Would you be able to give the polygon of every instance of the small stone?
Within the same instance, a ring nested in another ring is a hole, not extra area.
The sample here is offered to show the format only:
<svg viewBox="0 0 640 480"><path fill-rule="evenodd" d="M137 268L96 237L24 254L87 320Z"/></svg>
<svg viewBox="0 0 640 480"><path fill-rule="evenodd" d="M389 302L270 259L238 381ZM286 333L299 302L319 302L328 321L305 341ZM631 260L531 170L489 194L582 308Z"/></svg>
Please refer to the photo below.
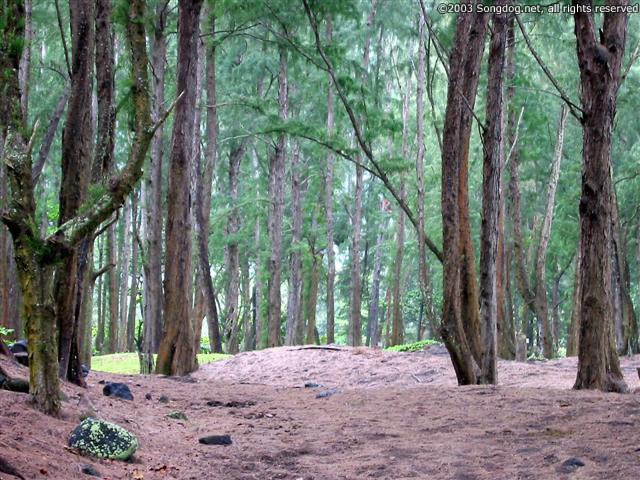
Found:
<svg viewBox="0 0 640 480"><path fill-rule="evenodd" d="M108 382L103 389L103 394L106 396L115 396L115 397L133 401L134 398L129 388L126 384L122 383L114 383Z"/></svg>
<svg viewBox="0 0 640 480"><path fill-rule="evenodd" d="M149 393L148 392L145 396L146 401L147 400L151 400L152 399L152 395Z"/></svg>
<svg viewBox="0 0 640 480"><path fill-rule="evenodd" d="M585 466L585 463L580 459L576 457L571 457L563 462L557 469L559 473L570 473L576 470L581 467Z"/></svg>
<svg viewBox="0 0 640 480"><path fill-rule="evenodd" d="M199 443L207 445L231 445L232 441L230 435L212 435L204 437L199 439Z"/></svg>
<svg viewBox="0 0 640 480"><path fill-rule="evenodd" d="M313 382L306 382L304 385L305 388L316 388L321 386L320 384Z"/></svg>
<svg viewBox="0 0 640 480"><path fill-rule="evenodd" d="M158 401L165 404L169 402L169 398L167 396L163 395L159 397Z"/></svg>
<svg viewBox="0 0 640 480"><path fill-rule="evenodd" d="M85 464L80 466L80 472L86 475L97 477L101 477L102 476L100 472L96 470L93 466L88 464Z"/></svg>
<svg viewBox="0 0 640 480"><path fill-rule="evenodd" d="M118 425L93 418L87 418L80 423L73 431L69 437L68 444L71 448L75 448L83 455L100 458L119 460L126 460L130 458L136 450L138 446L138 441L134 435Z"/></svg>
<svg viewBox="0 0 640 480"><path fill-rule="evenodd" d="M326 390L321 392L316 395L316 398L326 398L331 396L337 393L339 389L335 388L330 388L332 389Z"/></svg>
<svg viewBox="0 0 640 480"><path fill-rule="evenodd" d="M165 416L172 419L188 421L186 414L180 411L173 411L168 414Z"/></svg>

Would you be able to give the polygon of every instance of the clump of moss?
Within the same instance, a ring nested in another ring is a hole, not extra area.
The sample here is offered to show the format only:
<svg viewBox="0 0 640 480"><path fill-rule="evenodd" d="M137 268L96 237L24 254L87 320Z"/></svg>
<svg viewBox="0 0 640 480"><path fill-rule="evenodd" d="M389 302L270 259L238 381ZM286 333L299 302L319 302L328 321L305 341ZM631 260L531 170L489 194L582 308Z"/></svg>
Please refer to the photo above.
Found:
<svg viewBox="0 0 640 480"><path fill-rule="evenodd" d="M429 345L436 345L440 343L434 340L422 340L422 341L406 344L404 344L388 347L384 349L388 351L403 352L414 352L422 350Z"/></svg>

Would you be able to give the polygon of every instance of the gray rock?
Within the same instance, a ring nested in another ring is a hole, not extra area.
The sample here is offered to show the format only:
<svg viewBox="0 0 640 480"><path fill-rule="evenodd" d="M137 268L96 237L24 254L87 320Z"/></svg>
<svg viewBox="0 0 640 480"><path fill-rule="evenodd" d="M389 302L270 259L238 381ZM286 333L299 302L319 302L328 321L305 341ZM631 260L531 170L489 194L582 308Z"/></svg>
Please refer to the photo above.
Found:
<svg viewBox="0 0 640 480"><path fill-rule="evenodd" d="M199 443L209 445L231 445L232 441L230 435L212 435L204 437L199 439Z"/></svg>
<svg viewBox="0 0 640 480"><path fill-rule="evenodd" d="M94 418L87 418L78 425L71 434L68 443L69 446L76 449L83 455L100 458L119 460L127 460L132 456L138 447L138 441L135 436L123 428L115 424Z"/></svg>
<svg viewBox="0 0 640 480"><path fill-rule="evenodd" d="M556 470L560 473L570 473L576 470L581 467L585 466L585 463L580 459L576 457L571 457L563 462Z"/></svg>
<svg viewBox="0 0 640 480"><path fill-rule="evenodd" d="M87 464L85 464L80 466L80 472L86 475L91 476L98 477L102 477L101 473L97 470L91 465Z"/></svg>
<svg viewBox="0 0 640 480"><path fill-rule="evenodd" d="M337 393L338 391L338 389L336 388L332 388L321 392L317 394L315 398L326 398L331 396Z"/></svg>
<svg viewBox="0 0 640 480"><path fill-rule="evenodd" d="M134 398L129 388L126 384L122 383L117 383L107 382L103 390L103 394L106 396L113 396L127 400L133 401Z"/></svg>

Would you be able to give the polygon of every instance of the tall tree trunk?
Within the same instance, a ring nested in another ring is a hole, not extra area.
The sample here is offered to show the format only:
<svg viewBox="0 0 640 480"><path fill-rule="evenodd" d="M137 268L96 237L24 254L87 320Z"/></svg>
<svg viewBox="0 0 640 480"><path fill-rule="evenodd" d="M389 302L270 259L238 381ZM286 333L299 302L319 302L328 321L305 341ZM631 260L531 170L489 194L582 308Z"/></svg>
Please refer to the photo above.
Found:
<svg viewBox="0 0 640 480"><path fill-rule="evenodd" d="M350 279L349 321L348 340L349 345L356 347L361 345L361 283L360 260L361 220L363 181L363 170L360 166L356 166L356 173L354 199L352 215L352 225L350 251L351 272Z"/></svg>
<svg viewBox="0 0 640 480"><path fill-rule="evenodd" d="M127 346L126 351L131 352L135 352L135 326L136 310L138 291L138 244L134 239L139 236L138 229L138 204L137 193L134 191L131 196L131 212L132 217L131 236L132 249L131 272L131 285L129 307L126 325L127 325L126 332Z"/></svg>
<svg viewBox="0 0 640 480"><path fill-rule="evenodd" d="M131 243L131 198L125 205L122 212L123 220L122 240L119 246L119 254L118 254L120 266L119 285L119 318L118 341L118 351L122 352L126 351L127 341L128 298L129 292L129 287Z"/></svg>
<svg viewBox="0 0 640 480"><path fill-rule="evenodd" d="M72 38L72 86L67 117L62 136L62 180L59 198L60 202L58 224L62 225L75 216L85 199L89 183L93 150L91 112L91 100L95 34L94 25L94 4L73 0L69 2ZM76 250L66 258L56 272L55 292L59 342L58 349L60 376L80 384L84 384L80 371L80 365L78 357L78 319L75 315L78 295L87 267L87 255L89 239L82 241L81 252Z"/></svg>
<svg viewBox="0 0 640 480"><path fill-rule="evenodd" d="M624 51L628 18L626 13L605 13L600 42L595 36L596 30L592 14L576 13L574 17L578 61L580 70L583 138L583 160L582 191L580 205L582 261L580 265L582 285L580 304L580 337L578 353L578 372L574 389L598 389L606 391L627 391L628 387L624 381L615 347L611 322L612 313L611 296L611 253L612 188L610 171L611 167L611 141L618 89L620 82L620 72ZM628 1L623 0L615 5L628 5ZM574 4L592 4L574 0Z"/></svg>
<svg viewBox="0 0 640 480"><path fill-rule="evenodd" d="M578 241L577 251L575 259L574 270L574 287L572 299L572 312L567 334L567 348L566 355L569 357L578 355L579 336L580 326L580 304L582 285L580 273L581 269L580 267L582 259L581 242Z"/></svg>
<svg viewBox="0 0 640 480"><path fill-rule="evenodd" d="M281 133L278 137L276 148L269 160L269 197L272 203L269 212L269 230L271 238L271 249L269 262L268 303L268 330L267 347L273 347L279 346L281 342L280 335L281 295L280 291L281 275L282 229L284 209L284 181L286 157L286 141L285 134ZM287 119L289 106L288 93L287 51L281 46L279 50L280 66L278 79L279 89L278 95L279 115L283 121Z"/></svg>
<svg viewBox="0 0 640 480"><path fill-rule="evenodd" d="M211 350L216 353L222 353L222 344L213 284L210 271L210 264L208 254L208 240L210 225L210 218L212 183L217 157L217 139L218 129L216 85L216 43L213 38L209 38L206 45L206 74L207 106L206 133L207 139L204 160L204 165L200 170L197 186L197 209L196 213L197 229L197 251L200 274L201 286L205 296L207 313L207 321ZM208 31L215 32L215 16L205 4L205 11L209 20Z"/></svg>
<svg viewBox="0 0 640 480"><path fill-rule="evenodd" d="M105 317L103 305L103 283L104 285L103 277L100 277L97 287L97 330L95 340L95 350L100 353L103 352L105 337ZM97 246L99 253L98 252L99 265L102 265L104 261L104 242L103 238L98 242ZM91 311L89 310L89 314L91 317Z"/></svg>
<svg viewBox="0 0 640 480"><path fill-rule="evenodd" d="M251 294L250 287L249 262L247 252L240 256L241 281L242 287L242 318L243 340L243 348L245 352L252 350L255 340L255 333L252 328L251 321Z"/></svg>
<svg viewBox="0 0 640 480"><path fill-rule="evenodd" d="M293 229L291 244L291 251L289 261L289 276L286 331L285 344L290 345L294 344L296 328L301 320L299 313L299 304L301 296L301 255L302 223L301 182L299 169L301 164L299 163L300 150L298 142L296 141L293 148L291 164L292 225Z"/></svg>
<svg viewBox="0 0 640 480"><path fill-rule="evenodd" d="M327 344L335 343L335 307L334 294L335 272L334 233L333 206L333 186L334 164L334 155L332 151L328 150L326 161L325 188L325 214L327 241L327 273L326 296L327 338ZM330 136L334 133L334 94L331 82L331 78L329 78L327 89L327 119L326 123L327 135ZM332 41L332 20L328 17L326 29L326 40L329 45Z"/></svg>
<svg viewBox="0 0 640 480"><path fill-rule="evenodd" d="M262 265L261 232L261 225L262 217L258 211L255 218L254 235L254 252L255 260L254 267L255 271L254 286L254 301L255 341L255 348L260 349L266 344L265 339L268 326L266 325L262 307L263 301L263 285L262 276L263 270ZM260 194L260 189L259 182L260 176L257 153L255 147L252 150L252 165L255 173L256 197L259 198Z"/></svg>
<svg viewBox="0 0 640 480"><path fill-rule="evenodd" d="M227 245L228 260L227 269L227 285L225 295L225 315L226 347L227 353L233 354L238 353L237 339L234 333L238 327L239 316L238 305L240 281L239 274L240 263L239 256L238 234L240 226L240 218L237 204L238 198L238 183L241 160L245 152L246 140L239 144L233 146L229 154L229 194L230 210L227 225L227 235L229 239Z"/></svg>
<svg viewBox="0 0 640 480"><path fill-rule="evenodd" d="M568 111L566 106L562 105L558 127L557 136L547 196L547 201L536 259L536 274L535 305L536 315L542 328L542 335L543 353L546 359L552 358L554 354L552 328L548 312L547 297L545 277L546 253L550 237L555 203L555 195L559 177L563 146L565 124Z"/></svg>
<svg viewBox="0 0 640 480"><path fill-rule="evenodd" d="M109 273L108 293L109 301L109 348L106 353L114 353L117 351L118 327L118 303L117 272L113 268ZM116 240L115 223L108 228L107 237L107 263L117 265L116 250Z"/></svg>
<svg viewBox="0 0 640 480"><path fill-rule="evenodd" d="M376 334L378 329L379 317L380 287L382 264L382 257L383 243L386 226L386 220L384 217L384 199L381 199L380 206L380 224L374 249L374 260L372 281L368 314L366 346L377 347L379 339Z"/></svg>
<svg viewBox="0 0 640 480"><path fill-rule="evenodd" d="M488 19L487 14L461 13L457 19L453 48L450 56L449 81L443 138L442 165L442 203L444 260L443 283L443 320L441 334L451 357L459 384L476 384L480 371L474 345L479 345L479 336L476 322L479 315L478 306L475 302L475 277L468 221L467 178L468 156L472 119L471 110L475 103L479 70L484 44L484 36Z"/></svg>
<svg viewBox="0 0 640 480"><path fill-rule="evenodd" d="M482 354L480 383L496 384L498 380L497 369L497 272L499 233L499 212L502 201L501 196L503 114L503 79L507 30L507 14L493 14L492 30L488 63L488 73L487 96L483 159L483 210L481 230L480 287L480 314L482 325ZM506 5L506 1L499 1L497 5Z"/></svg>
<svg viewBox="0 0 640 480"><path fill-rule="evenodd" d="M145 241L148 267L148 271L145 275L145 295L143 345L143 355L147 362L146 373L153 371L153 358L151 354L158 351L163 329L163 301L162 270L163 254L162 241L163 221L162 178L164 127L160 126L152 139L149 172L145 179ZM155 9L154 22L150 43L152 78L151 84L153 97L152 110L152 117L155 122L160 118L165 98L166 46L165 28L169 9L168 0L158 2Z"/></svg>
<svg viewBox="0 0 640 480"><path fill-rule="evenodd" d="M193 344L194 333L190 322L191 298L190 292L191 264L191 207L190 203L191 141L194 130L196 91L197 43L199 31L199 18L202 0L179 2L178 67L177 90L183 94L177 105L172 134L172 147L169 177L167 226L166 231L166 261L165 266L164 331L157 358L156 372L171 375L183 375L194 371L197 367L196 353Z"/></svg>

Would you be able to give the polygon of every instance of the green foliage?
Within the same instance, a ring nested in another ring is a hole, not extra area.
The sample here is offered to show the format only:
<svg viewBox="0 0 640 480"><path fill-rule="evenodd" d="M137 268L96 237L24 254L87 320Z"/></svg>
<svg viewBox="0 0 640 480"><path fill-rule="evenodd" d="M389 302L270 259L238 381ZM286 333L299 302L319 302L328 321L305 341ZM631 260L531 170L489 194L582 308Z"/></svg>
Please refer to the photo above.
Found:
<svg viewBox="0 0 640 480"><path fill-rule="evenodd" d="M418 342L407 344L398 345L385 348L385 350L389 351L402 352L414 352L422 350L429 345L438 345L439 342L432 340L423 340Z"/></svg>
<svg viewBox="0 0 640 480"><path fill-rule="evenodd" d="M9 328L3 327L5 326L0 325L0 339L5 340L9 339L9 337L13 334L14 330Z"/></svg>

